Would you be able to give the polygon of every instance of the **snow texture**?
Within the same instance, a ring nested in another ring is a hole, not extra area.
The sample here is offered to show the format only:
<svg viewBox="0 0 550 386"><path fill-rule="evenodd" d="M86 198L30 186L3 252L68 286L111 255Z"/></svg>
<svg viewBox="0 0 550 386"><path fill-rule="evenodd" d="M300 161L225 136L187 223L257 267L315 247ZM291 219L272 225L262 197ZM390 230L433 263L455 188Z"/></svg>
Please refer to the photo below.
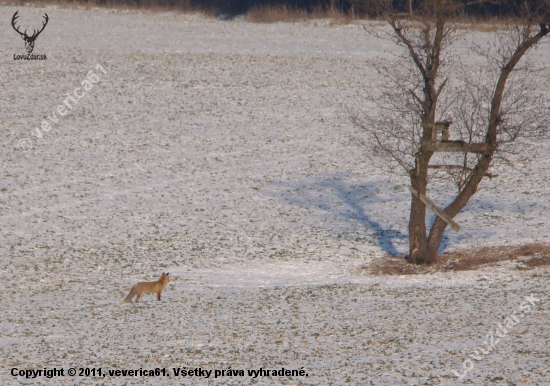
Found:
<svg viewBox="0 0 550 386"><path fill-rule="evenodd" d="M549 270L517 271L510 263L471 272L397 277L371 277L357 268L386 253L404 256L407 250L407 217L410 200L406 180L377 173L353 138L359 134L346 117L346 108L361 105L367 91L380 81L372 64L378 60L395 60L395 46L366 34L361 24L333 25L323 22L256 24L240 20L222 21L195 15L98 9L76 9L0 6L0 16L5 22L19 9L22 28L32 28L46 10L51 20L36 42L35 54L48 54L45 61L13 61L13 54L24 54L24 43L6 22L0 32L0 113L2 129L0 163L0 381L1 385L32 384L156 384L421 385L467 384L474 385L550 385ZM550 171L549 144L543 143L532 152L533 161L523 170L510 170L482 183L482 189L456 219L463 231L446 233L441 250L549 241ZM264 377L178 378L108 377L102 380L83 377L26 378L10 376L11 369L101 367L105 369L180 368L211 369L305 369L308 377ZM490 331L520 307L530 293L541 299L492 353L483 356L461 382L454 374ZM101 78L71 110L38 139L32 133L85 79L91 69ZM140 304L121 302L135 282L154 279L167 270L172 278L160 302L146 294ZM532 60L550 61L550 45L545 41ZM441 206L451 197L440 188L430 197ZM34 148L23 152L19 141L30 138ZM475 32L472 39L485 40L487 33ZM98 62L108 74L95 69Z"/></svg>

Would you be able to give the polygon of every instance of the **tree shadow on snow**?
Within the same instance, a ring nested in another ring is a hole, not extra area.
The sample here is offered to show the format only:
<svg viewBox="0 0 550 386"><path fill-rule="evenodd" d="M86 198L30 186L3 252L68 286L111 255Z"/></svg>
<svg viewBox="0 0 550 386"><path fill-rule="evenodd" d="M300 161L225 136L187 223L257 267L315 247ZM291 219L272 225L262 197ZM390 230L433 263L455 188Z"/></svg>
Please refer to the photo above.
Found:
<svg viewBox="0 0 550 386"><path fill-rule="evenodd" d="M369 242L375 244L387 253L396 256L405 257L404 251L408 249L407 219L403 220L402 215L402 206L408 208L410 204L410 196L402 190L398 190L394 184L372 178L359 180L350 178L342 175L307 178L291 182L271 182L270 195L278 196L282 201L291 203L309 211L305 222L313 226L322 226L329 229L334 233L336 238L351 234L354 242Z"/></svg>
<svg viewBox="0 0 550 386"><path fill-rule="evenodd" d="M292 182L282 181L269 183L272 189L263 188L262 192L268 190L270 195L277 196L284 202L289 202L308 211L307 218L304 222L314 227L322 226L329 229L334 233L336 238L351 234L353 242L367 242L376 245L388 254L405 258L408 251L408 220L410 205L410 194L406 185L393 183L381 177L358 180L344 175L335 175L306 178ZM440 253L444 251L449 243L449 238L444 234L440 249ZM433 222L434 216L429 216L428 224Z"/></svg>

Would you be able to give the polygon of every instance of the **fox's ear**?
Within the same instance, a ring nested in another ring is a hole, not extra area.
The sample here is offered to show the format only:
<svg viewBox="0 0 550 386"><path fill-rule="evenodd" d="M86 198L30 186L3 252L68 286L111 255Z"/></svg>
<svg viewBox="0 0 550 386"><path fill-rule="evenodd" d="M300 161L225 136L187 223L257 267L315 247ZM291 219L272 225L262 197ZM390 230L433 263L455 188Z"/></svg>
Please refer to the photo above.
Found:
<svg viewBox="0 0 550 386"><path fill-rule="evenodd" d="M168 276L169 274L170 273L165 274Z"/></svg>

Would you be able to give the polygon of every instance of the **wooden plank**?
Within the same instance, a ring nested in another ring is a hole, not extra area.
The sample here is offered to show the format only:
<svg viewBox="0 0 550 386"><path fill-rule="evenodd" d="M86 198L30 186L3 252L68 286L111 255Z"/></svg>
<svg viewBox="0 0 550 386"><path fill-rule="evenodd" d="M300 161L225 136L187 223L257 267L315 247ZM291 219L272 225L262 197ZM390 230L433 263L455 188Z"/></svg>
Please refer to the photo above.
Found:
<svg viewBox="0 0 550 386"><path fill-rule="evenodd" d="M428 207L439 217L447 223L454 231L458 232L461 230L460 226L441 210L428 198L424 195L420 193L412 187L410 187L410 191L416 196Z"/></svg>
<svg viewBox="0 0 550 386"><path fill-rule="evenodd" d="M484 143L466 143L462 141L424 141L422 144L422 151L443 152L464 152L481 153L485 152L488 148L488 144Z"/></svg>
<svg viewBox="0 0 550 386"><path fill-rule="evenodd" d="M476 153L481 153L487 150L488 146L486 143L467 143L460 141L440 141L435 143L435 151L438 152L467 152L465 151Z"/></svg>

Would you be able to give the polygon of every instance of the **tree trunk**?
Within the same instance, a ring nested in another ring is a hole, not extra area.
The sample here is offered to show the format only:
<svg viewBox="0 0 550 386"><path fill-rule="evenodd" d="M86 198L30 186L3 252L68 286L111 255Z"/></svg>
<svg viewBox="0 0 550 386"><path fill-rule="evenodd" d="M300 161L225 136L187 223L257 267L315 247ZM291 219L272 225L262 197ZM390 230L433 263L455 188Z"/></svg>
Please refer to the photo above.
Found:
<svg viewBox="0 0 550 386"><path fill-rule="evenodd" d="M409 225L409 262L415 264L430 264L434 262L437 254L433 255L430 252L427 235L426 220L426 206L417 196L412 195L410 216ZM411 171L411 184L420 194L426 194L427 184L427 178L428 166L431 155L425 153L417 156L416 165L415 169Z"/></svg>
<svg viewBox="0 0 550 386"><path fill-rule="evenodd" d="M447 223L439 217L436 217L434 222L430 230L428 241L428 255L432 257L431 263L440 263L440 260L438 252L442 239L445 230L447 226Z"/></svg>
<svg viewBox="0 0 550 386"><path fill-rule="evenodd" d="M413 195L411 205L409 225L409 246L410 250L409 255L409 262L413 264L426 264L425 258L428 252L428 247L426 235L425 209L425 205L421 202L419 198Z"/></svg>

